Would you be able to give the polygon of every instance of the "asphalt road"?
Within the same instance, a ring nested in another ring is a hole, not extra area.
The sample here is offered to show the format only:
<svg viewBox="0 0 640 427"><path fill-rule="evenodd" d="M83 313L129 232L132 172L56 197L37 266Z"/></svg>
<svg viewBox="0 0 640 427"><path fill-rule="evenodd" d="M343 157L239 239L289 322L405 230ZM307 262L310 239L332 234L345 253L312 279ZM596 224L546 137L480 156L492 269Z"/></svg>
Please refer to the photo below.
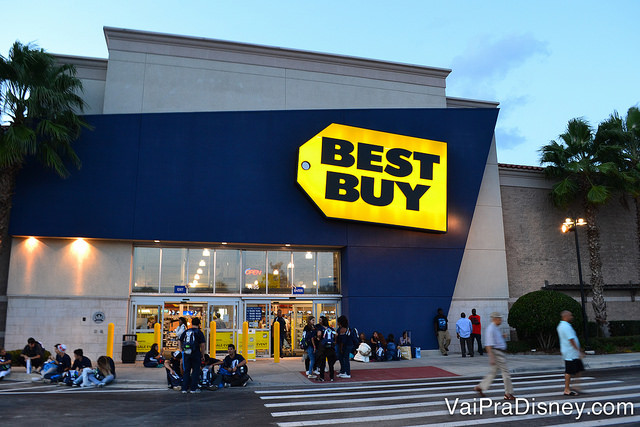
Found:
<svg viewBox="0 0 640 427"><path fill-rule="evenodd" d="M277 389L235 388L197 394L184 394L164 389L140 389L111 385L103 389L81 390L35 383L0 382L0 411L2 425L96 425L119 426L179 423L193 425L222 424L249 426L276 425L284 427L337 424L395 426L437 425L441 426L484 425L544 426L549 425L640 425L640 370L589 370L581 382L583 393L575 398L562 396L563 378L561 373L534 373L513 376L516 397L523 398L515 404L503 402L501 380L497 378L487 395L491 400L480 400L473 388L480 378L452 378L336 385L330 383ZM596 415L591 412L603 410L614 415Z"/></svg>

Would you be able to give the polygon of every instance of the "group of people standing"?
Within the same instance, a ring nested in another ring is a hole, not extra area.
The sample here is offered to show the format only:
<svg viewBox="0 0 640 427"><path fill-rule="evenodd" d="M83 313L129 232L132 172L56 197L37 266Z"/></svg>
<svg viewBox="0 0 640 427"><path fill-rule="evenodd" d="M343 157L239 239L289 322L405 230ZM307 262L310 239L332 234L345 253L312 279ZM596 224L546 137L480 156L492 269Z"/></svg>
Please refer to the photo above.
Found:
<svg viewBox="0 0 640 427"><path fill-rule="evenodd" d="M484 355L482 340L482 331L481 318L477 313L474 307L471 315L467 317L464 312L461 313L460 318L456 323L456 336L459 340L461 349L462 357L466 357L467 353L470 357L474 357L474 343L477 343L477 354ZM451 339L448 329L448 320L444 313L442 308L438 308L433 322L434 326L434 332L436 336L440 351L443 356L448 356Z"/></svg>
<svg viewBox="0 0 640 427"><path fill-rule="evenodd" d="M351 378L350 361L350 356L359 343L358 333L355 329L349 328L348 318L342 314L337 320L337 330L333 330L325 316L320 316L320 321L316 324L314 316L308 316L301 341L301 346L306 351L305 366L308 378L320 381L325 381L325 369L328 368L330 381L334 381L335 373L334 366L337 359L340 363L340 371L337 376L343 378Z"/></svg>

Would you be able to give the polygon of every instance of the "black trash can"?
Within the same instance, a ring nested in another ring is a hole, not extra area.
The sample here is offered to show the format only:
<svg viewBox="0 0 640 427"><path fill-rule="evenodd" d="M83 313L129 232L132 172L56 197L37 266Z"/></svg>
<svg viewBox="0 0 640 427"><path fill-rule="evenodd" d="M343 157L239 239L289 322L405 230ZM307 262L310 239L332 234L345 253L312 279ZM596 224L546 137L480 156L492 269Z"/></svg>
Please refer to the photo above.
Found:
<svg viewBox="0 0 640 427"><path fill-rule="evenodd" d="M122 363L135 363L136 359L136 353L137 347L136 343L137 335L135 334L123 334L122 355Z"/></svg>

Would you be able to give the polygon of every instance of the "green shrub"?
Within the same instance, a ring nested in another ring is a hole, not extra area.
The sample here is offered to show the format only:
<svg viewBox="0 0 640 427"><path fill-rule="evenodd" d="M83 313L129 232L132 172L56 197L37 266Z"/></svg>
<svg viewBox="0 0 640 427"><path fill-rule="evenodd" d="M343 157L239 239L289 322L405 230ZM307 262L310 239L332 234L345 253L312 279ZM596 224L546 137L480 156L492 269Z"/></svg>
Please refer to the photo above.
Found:
<svg viewBox="0 0 640 427"><path fill-rule="evenodd" d="M573 326L578 335L582 335L582 317L580 304L566 294L555 291L540 290L523 295L514 303L509 312L508 320L509 326L516 328L519 340L536 340L540 349L547 351L557 346L557 334L556 329L560 319L560 312L567 310L571 311L574 316Z"/></svg>
<svg viewBox="0 0 640 427"><path fill-rule="evenodd" d="M24 359L20 356L23 350L21 349L17 349L19 350L15 350L7 351L7 355L10 355L11 357L12 362L12 366L24 366ZM51 355L49 351L45 349L44 354L44 359L42 360L46 361Z"/></svg>

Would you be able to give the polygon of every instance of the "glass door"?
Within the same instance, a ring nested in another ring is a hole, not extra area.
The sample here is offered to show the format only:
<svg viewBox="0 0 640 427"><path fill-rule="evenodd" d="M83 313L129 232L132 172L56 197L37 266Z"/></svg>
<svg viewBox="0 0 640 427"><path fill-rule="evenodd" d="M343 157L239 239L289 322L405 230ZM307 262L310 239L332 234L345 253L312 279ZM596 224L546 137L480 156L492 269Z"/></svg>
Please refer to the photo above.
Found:
<svg viewBox="0 0 640 427"><path fill-rule="evenodd" d="M164 320L163 323L163 349L169 351L174 351L179 349L179 343L177 334L177 330L180 324L180 318L184 318L187 322L187 328L191 327L193 318L199 318L201 322L201 329L205 334L208 326L204 324L207 318L207 303L177 302L164 302L163 313Z"/></svg>
<svg viewBox="0 0 640 427"><path fill-rule="evenodd" d="M142 304L132 303L132 313L131 320L133 318L132 333L136 334L137 348L137 354L145 354L150 350L154 340L154 325L159 322L162 324L162 306L155 304Z"/></svg>
<svg viewBox="0 0 640 427"><path fill-rule="evenodd" d="M304 328L307 324L307 320L308 316L313 315L313 305L311 301L307 302L296 302L293 306L291 314L291 331L292 353L297 356L302 354L305 351L301 349L298 344L303 335Z"/></svg>
<svg viewBox="0 0 640 427"><path fill-rule="evenodd" d="M255 336L254 336L256 355L258 357L269 357L271 354L271 342L270 315L270 302L259 301L261 302L246 301L245 304L244 315L244 319L248 322L250 330L255 330Z"/></svg>
<svg viewBox="0 0 640 427"><path fill-rule="evenodd" d="M238 306L237 302L226 302L217 303L209 303L209 320L206 325L206 337L208 343L209 337L209 328L210 322L215 322L216 326L216 353L221 352L227 352L228 345L234 343L236 338L236 332L240 326L238 322ZM210 346L207 345L207 352Z"/></svg>

